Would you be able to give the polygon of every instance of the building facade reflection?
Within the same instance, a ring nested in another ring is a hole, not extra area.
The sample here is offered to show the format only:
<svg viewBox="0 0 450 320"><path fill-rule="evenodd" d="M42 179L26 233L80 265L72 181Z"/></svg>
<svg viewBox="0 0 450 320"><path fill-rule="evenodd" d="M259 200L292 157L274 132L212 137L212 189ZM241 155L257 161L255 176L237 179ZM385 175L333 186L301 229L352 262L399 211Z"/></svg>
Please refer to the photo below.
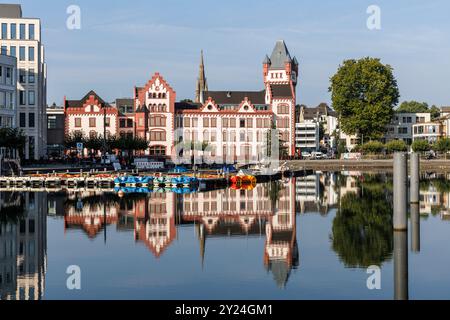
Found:
<svg viewBox="0 0 450 320"><path fill-rule="evenodd" d="M46 215L47 207L46 194L42 193L18 193L0 192L1 202L0 210L2 219L0 223L0 295L2 300L38 300L42 298L44 293L46 268L47 263L46 222Z"/></svg>

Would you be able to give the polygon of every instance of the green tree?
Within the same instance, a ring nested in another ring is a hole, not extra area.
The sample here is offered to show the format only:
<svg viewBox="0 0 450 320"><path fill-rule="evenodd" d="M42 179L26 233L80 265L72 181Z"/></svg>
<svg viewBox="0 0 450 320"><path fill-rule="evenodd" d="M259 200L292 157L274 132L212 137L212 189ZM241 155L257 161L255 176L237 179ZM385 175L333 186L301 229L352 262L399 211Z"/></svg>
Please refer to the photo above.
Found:
<svg viewBox="0 0 450 320"><path fill-rule="evenodd" d="M340 140L339 139L337 148L338 158L342 157L341 156L341 155L347 152L346 144L345 140Z"/></svg>
<svg viewBox="0 0 450 320"><path fill-rule="evenodd" d="M103 147L103 137L91 136L90 137L85 139L84 143L84 147L88 149L92 154L96 155Z"/></svg>
<svg viewBox="0 0 450 320"><path fill-rule="evenodd" d="M413 142L411 146L413 151L416 152L424 152L429 151L431 150L431 146L429 142L426 140L417 140Z"/></svg>
<svg viewBox="0 0 450 320"><path fill-rule="evenodd" d="M23 158L23 153L26 143L26 137L22 130L16 128L12 128L9 127L5 128L0 128L0 147L7 149L11 154L14 150L18 151L20 157Z"/></svg>
<svg viewBox="0 0 450 320"><path fill-rule="evenodd" d="M433 120L438 118L440 117L440 113L441 111L437 106L433 105L429 110L430 114L431 112L431 117Z"/></svg>
<svg viewBox="0 0 450 320"><path fill-rule="evenodd" d="M408 148L406 144L403 140L393 140L386 143L385 147L387 152L389 153L400 152L404 152L408 150Z"/></svg>
<svg viewBox="0 0 450 320"><path fill-rule="evenodd" d="M84 134L80 131L75 131L65 136L64 141L64 147L69 150L75 149L78 142L79 143L85 143L85 139L86 141Z"/></svg>
<svg viewBox="0 0 450 320"><path fill-rule="evenodd" d="M441 138L433 145L433 149L436 151L443 153L445 153L447 158L447 154L450 150L450 138Z"/></svg>
<svg viewBox="0 0 450 320"><path fill-rule="evenodd" d="M425 102L419 103L421 102L413 101L403 101L397 111L397 112L410 113L424 113L429 112L429 107L427 103Z"/></svg>
<svg viewBox="0 0 450 320"><path fill-rule="evenodd" d="M394 107L398 104L399 93L397 82L393 74L393 70L391 66L382 64L379 59L367 57L359 60L346 60L339 68L337 72L331 79L331 85L329 89L332 95L332 99L333 107L339 115L340 121L340 128L347 134L358 134L366 139L377 139L384 135L386 126L390 123L394 112Z"/></svg>

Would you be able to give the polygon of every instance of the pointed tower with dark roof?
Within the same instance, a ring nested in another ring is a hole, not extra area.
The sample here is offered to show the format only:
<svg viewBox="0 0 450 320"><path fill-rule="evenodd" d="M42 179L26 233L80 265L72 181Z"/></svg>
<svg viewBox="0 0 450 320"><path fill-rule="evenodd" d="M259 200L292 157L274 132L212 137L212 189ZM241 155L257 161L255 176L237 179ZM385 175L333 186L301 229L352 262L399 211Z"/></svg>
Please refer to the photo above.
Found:
<svg viewBox="0 0 450 320"><path fill-rule="evenodd" d="M206 77L205 72L204 62L203 53L203 49L201 52L201 59L199 67L199 75L197 80L196 93L195 102L198 103L203 103L204 98L203 95L204 92L208 91L208 86Z"/></svg>
<svg viewBox="0 0 450 320"><path fill-rule="evenodd" d="M296 95L296 88L298 80L298 62L296 58L291 56L284 40L277 40L270 57L266 55L263 64L263 73L266 92L266 104L271 105L272 110L276 116L276 125L279 130L285 145L288 149L289 155L291 156L295 155L295 117Z"/></svg>

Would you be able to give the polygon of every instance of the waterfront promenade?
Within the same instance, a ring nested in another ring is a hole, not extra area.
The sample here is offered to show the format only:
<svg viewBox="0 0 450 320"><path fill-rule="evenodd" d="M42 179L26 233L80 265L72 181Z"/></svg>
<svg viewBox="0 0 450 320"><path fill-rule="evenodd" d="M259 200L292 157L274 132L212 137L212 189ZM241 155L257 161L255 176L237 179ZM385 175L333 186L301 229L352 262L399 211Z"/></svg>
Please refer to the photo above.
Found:
<svg viewBox="0 0 450 320"><path fill-rule="evenodd" d="M305 169L305 170L328 171L361 171L392 172L393 168L393 159L375 160L368 159L366 160L298 160L288 161L287 163L290 169L295 171ZM446 172L450 172L450 160L440 160L421 160L421 171Z"/></svg>

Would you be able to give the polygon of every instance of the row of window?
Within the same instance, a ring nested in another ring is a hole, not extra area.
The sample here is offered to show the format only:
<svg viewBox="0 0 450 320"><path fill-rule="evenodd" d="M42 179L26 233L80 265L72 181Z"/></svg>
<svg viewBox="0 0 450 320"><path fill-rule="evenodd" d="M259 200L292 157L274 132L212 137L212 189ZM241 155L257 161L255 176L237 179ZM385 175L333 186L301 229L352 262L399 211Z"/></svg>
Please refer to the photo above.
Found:
<svg viewBox="0 0 450 320"><path fill-rule="evenodd" d="M288 118L280 118L278 119L277 120L277 128L289 128L290 126L290 119Z"/></svg>
<svg viewBox="0 0 450 320"><path fill-rule="evenodd" d="M407 116L403 117L396 116L395 119L396 122L398 122L401 118L402 122L403 123L413 123L413 120L411 116ZM416 117L415 121L417 122L415 123L422 123L426 121L425 117Z"/></svg>
<svg viewBox="0 0 450 320"><path fill-rule="evenodd" d="M1 26L1 38L4 40L8 39L11 40L17 40L15 39L24 40L35 40L36 36L35 28L35 24L28 24L28 29L26 24L24 23L17 25L17 23L2 23ZM28 35L26 32L27 28L28 30Z"/></svg>
<svg viewBox="0 0 450 320"><path fill-rule="evenodd" d="M131 119L120 119L119 123L119 127L122 128L133 128L133 120Z"/></svg>
<svg viewBox="0 0 450 320"><path fill-rule="evenodd" d="M278 114L288 114L290 113L290 109L289 105L279 105L277 108Z"/></svg>
<svg viewBox="0 0 450 320"><path fill-rule="evenodd" d="M222 131L222 142L237 142L237 136L235 131ZM240 131L239 134L239 142L253 142L254 134L251 132ZM203 131L203 141L217 142L217 133L214 131L208 132L210 131ZM198 141L198 131L193 131L191 132L188 130L184 132L184 141ZM263 142L266 138L267 132L260 130L256 132L256 138L257 142Z"/></svg>
<svg viewBox="0 0 450 320"><path fill-rule="evenodd" d="M151 99L166 99L167 96L166 93L150 93L149 91L148 96L148 98Z"/></svg>
<svg viewBox="0 0 450 320"><path fill-rule="evenodd" d="M13 69L14 68L10 67L0 65L0 84L13 85L14 82Z"/></svg>
<svg viewBox="0 0 450 320"><path fill-rule="evenodd" d="M20 113L19 116L19 126L22 128L28 127L29 128L35 128L35 114L33 113L28 113L28 125L27 127L26 117L26 113Z"/></svg>
<svg viewBox="0 0 450 320"><path fill-rule="evenodd" d="M166 104L157 104L159 105L154 104L153 105L149 105L148 108L150 112L167 112L167 108Z"/></svg>
<svg viewBox="0 0 450 320"><path fill-rule="evenodd" d="M8 128L13 127L13 117L9 116L0 116L0 128L4 127Z"/></svg>
<svg viewBox="0 0 450 320"><path fill-rule="evenodd" d="M253 118L243 118L239 119L233 118L222 118L222 128L236 128L238 123L240 128L254 128L254 123ZM188 128L190 127L194 128L198 127L198 118L195 117L191 118L187 117L185 118L178 118L178 124L177 122L178 127L184 127ZM203 128L216 128L218 124L217 118L203 118ZM271 128L271 119L256 119L256 128Z"/></svg>
<svg viewBox="0 0 450 320"><path fill-rule="evenodd" d="M26 47L24 46L19 46L19 54L17 57L17 47L15 46L10 46L8 52L8 47L2 44L1 49L1 54L5 55L9 55L14 57L19 58L19 61L27 61L34 62L36 57L35 56L35 47L33 46Z"/></svg>
<svg viewBox="0 0 450 320"><path fill-rule="evenodd" d="M22 106L29 104L27 105L35 105L36 103L36 94L34 90L29 90L27 91L23 90L19 90L19 104Z"/></svg>
<svg viewBox="0 0 450 320"><path fill-rule="evenodd" d="M77 128L81 128L82 126L82 118L78 118L78 117L74 119L75 127ZM96 127L97 125L97 118L89 118L89 127ZM110 119L108 116L105 120L105 127L109 127L110 125Z"/></svg>
<svg viewBox="0 0 450 320"><path fill-rule="evenodd" d="M4 91L0 91L0 109L6 109L13 110L14 108L14 92Z"/></svg>

